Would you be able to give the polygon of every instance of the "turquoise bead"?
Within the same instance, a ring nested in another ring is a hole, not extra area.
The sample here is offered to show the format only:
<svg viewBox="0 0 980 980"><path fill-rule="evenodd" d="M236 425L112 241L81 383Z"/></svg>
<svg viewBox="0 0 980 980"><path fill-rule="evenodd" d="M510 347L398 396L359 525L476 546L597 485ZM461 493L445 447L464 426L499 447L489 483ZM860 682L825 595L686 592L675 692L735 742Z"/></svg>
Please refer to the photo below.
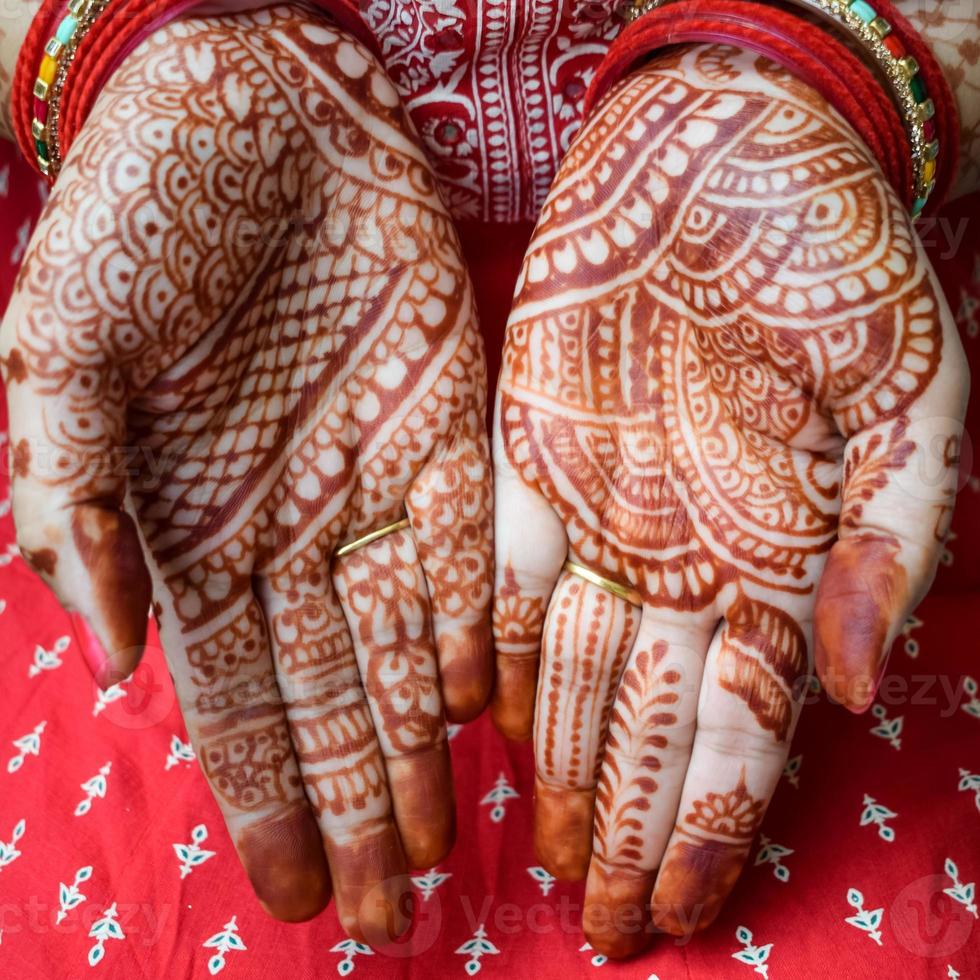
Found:
<svg viewBox="0 0 980 980"><path fill-rule="evenodd" d="M850 5L850 9L866 24L870 24L877 16L877 12L864 0L856 0Z"/></svg>
<svg viewBox="0 0 980 980"><path fill-rule="evenodd" d="M56 32L56 39L64 45L67 45L71 39L77 26L78 22L73 16L68 15L61 22Z"/></svg>
<svg viewBox="0 0 980 980"><path fill-rule="evenodd" d="M918 216L922 211L927 202L927 198L919 198L914 201L911 211L911 214L913 218Z"/></svg>

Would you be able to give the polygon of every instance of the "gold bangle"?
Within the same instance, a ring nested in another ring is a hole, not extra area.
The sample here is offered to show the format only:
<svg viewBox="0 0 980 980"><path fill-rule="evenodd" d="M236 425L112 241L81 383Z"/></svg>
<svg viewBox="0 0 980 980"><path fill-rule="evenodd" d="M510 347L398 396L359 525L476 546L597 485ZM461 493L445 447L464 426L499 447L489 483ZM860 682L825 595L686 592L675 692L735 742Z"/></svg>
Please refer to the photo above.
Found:
<svg viewBox="0 0 980 980"><path fill-rule="evenodd" d="M572 574L576 575L635 606L642 606L642 598L639 592L632 588L622 585L606 578L586 567L578 564L569 559L564 562L564 570Z"/></svg>
<svg viewBox="0 0 980 980"><path fill-rule="evenodd" d="M334 554L334 558L341 558L383 537L409 527L410 520L406 517L386 526L371 532L337 549Z"/></svg>

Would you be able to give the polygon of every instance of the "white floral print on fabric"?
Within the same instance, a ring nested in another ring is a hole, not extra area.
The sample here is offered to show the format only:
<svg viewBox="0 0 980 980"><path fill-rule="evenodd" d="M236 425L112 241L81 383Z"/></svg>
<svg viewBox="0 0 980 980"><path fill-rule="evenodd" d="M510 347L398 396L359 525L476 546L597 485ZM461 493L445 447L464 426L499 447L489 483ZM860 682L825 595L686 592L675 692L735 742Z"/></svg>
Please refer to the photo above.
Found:
<svg viewBox="0 0 980 980"><path fill-rule="evenodd" d="M904 716L898 716L894 718L888 717L886 708L880 704L875 704L871 710L873 717L877 719L878 723L870 729L871 734L885 740L896 750L901 750L901 736L904 724Z"/></svg>
<svg viewBox="0 0 980 980"><path fill-rule="evenodd" d="M864 909L865 900L862 892L853 887L848 890L846 896L848 904L854 908L857 914L845 917L845 921L851 925L865 932L871 940L879 946L882 946L882 934L879 928L882 922L884 914L884 908L869 910Z"/></svg>
<svg viewBox="0 0 980 980"><path fill-rule="evenodd" d="M901 633L904 639L904 651L909 657L914 659L918 657L920 650L918 640L910 634L924 624L922 620L911 614L902 628Z"/></svg>
<svg viewBox="0 0 980 980"><path fill-rule="evenodd" d="M121 683L112 686L104 690L99 690L94 704L92 713L93 717L98 717L105 709L110 704L127 696L127 690Z"/></svg>
<svg viewBox="0 0 980 980"><path fill-rule="evenodd" d="M446 882L452 875L448 872L439 872L435 866L427 872L421 875L411 876L412 883L420 890L423 901L428 901L438 888Z"/></svg>
<svg viewBox="0 0 980 980"><path fill-rule="evenodd" d="M80 885L91 878L93 871L92 866L85 866L76 871L72 885L59 883L59 908L56 918L56 925L62 923L70 912L85 902L87 898L80 890Z"/></svg>
<svg viewBox="0 0 980 980"><path fill-rule="evenodd" d="M946 874L953 882L952 886L944 889L944 893L957 902L963 905L974 918L978 918L978 907L975 900L975 882L962 883L959 879L959 870L957 865L951 858L947 858L944 865L944 870Z"/></svg>
<svg viewBox="0 0 980 980"><path fill-rule="evenodd" d="M7 772L12 774L20 770L28 756L38 756L41 748L41 737L46 727L47 721L41 721L32 731L14 740L11 744L19 751L7 761Z"/></svg>
<svg viewBox="0 0 980 980"><path fill-rule="evenodd" d="M13 829L10 841L5 843L0 840L0 871L21 856L21 852L16 846L19 840L24 836L26 829L26 819L21 819L15 825Z"/></svg>
<svg viewBox="0 0 980 980"><path fill-rule="evenodd" d="M802 754L789 758L785 765L782 774L789 784L795 788L799 788L799 779L803 758Z"/></svg>
<svg viewBox="0 0 980 980"><path fill-rule="evenodd" d="M208 959L208 972L213 976L221 972L225 967L227 954L231 952L241 952L246 951L247 947L238 933L237 916L233 915L229 922L224 925L222 930L210 937L202 944L203 948L216 950L215 954Z"/></svg>
<svg viewBox="0 0 980 980"><path fill-rule="evenodd" d="M104 764L96 774L81 784L81 788L87 795L75 806L74 815L78 817L83 816L90 812L95 799L104 799L107 791L107 780L112 767L111 761Z"/></svg>
<svg viewBox="0 0 980 980"><path fill-rule="evenodd" d="M863 798L863 808L859 822L860 826L876 825L878 829L878 834L881 839L890 843L895 840L895 832L893 828L887 825L887 821L896 818L898 814L878 802L866 793Z"/></svg>
<svg viewBox="0 0 980 980"><path fill-rule="evenodd" d="M176 842L172 846L180 862L180 878L185 878L196 868L214 856L216 852L202 849L201 845L208 839L208 832L206 827L203 823L194 827L191 832L191 841L185 844Z"/></svg>
<svg viewBox="0 0 980 980"><path fill-rule="evenodd" d="M755 859L755 866L769 864L773 865L773 874L776 879L784 883L790 879L790 870L782 863L782 859L793 854L793 850L773 842L764 835L760 835L760 848Z"/></svg>
<svg viewBox="0 0 980 980"><path fill-rule="evenodd" d="M963 768L959 768L959 773L960 779L957 787L959 791L974 793L974 798L977 809L980 811L980 773L973 773Z"/></svg>
<svg viewBox="0 0 980 980"><path fill-rule="evenodd" d="M106 954L105 944L111 940L123 941L126 937L124 932L117 920L118 912L116 903L112 903L92 925L88 935L97 941L89 950L87 959L90 967L94 967L101 963Z"/></svg>
<svg viewBox="0 0 980 980"><path fill-rule="evenodd" d="M169 752L164 767L165 770L169 770L183 763L191 763L195 761L195 754L192 745L188 742L183 742L175 733L171 738Z"/></svg>
<svg viewBox="0 0 980 980"><path fill-rule="evenodd" d="M736 930L736 937L743 948L732 954L732 958L747 965L752 966L755 972L768 979L768 960L774 944L770 943L759 946L753 943L753 934L746 926L739 926Z"/></svg>
<svg viewBox="0 0 980 980"><path fill-rule="evenodd" d="M70 646L70 637L62 635L49 650L39 643L35 648L32 662L28 670L28 676L32 678L36 677L47 671L51 671L60 668L63 664L61 656Z"/></svg>
<svg viewBox="0 0 980 980"><path fill-rule="evenodd" d="M374 956L374 951L368 946L349 938L340 941L330 948L330 952L344 954L342 959L337 963L337 971L340 976L345 977L352 973L356 968L355 957L359 955L366 956Z"/></svg>
<svg viewBox="0 0 980 980"><path fill-rule="evenodd" d="M554 885L556 878L545 869L539 866L527 867L527 872L538 885L542 894L546 896Z"/></svg>
<svg viewBox="0 0 980 980"><path fill-rule="evenodd" d="M482 969L481 958L486 955L498 955L500 951L487 937L485 926L481 923L474 932L472 937L455 950L456 954L469 957L464 966L467 975L474 976Z"/></svg>
<svg viewBox="0 0 980 980"><path fill-rule="evenodd" d="M480 801L481 805L491 805L490 818L493 822L498 823L502 821L506 813L506 802L511 799L519 798L519 793L511 786L506 775L501 771L493 787Z"/></svg>
<svg viewBox="0 0 980 980"><path fill-rule="evenodd" d="M980 719L980 686L977 681L971 676L965 676L963 680L963 689L968 698L961 706L963 711L973 717Z"/></svg>

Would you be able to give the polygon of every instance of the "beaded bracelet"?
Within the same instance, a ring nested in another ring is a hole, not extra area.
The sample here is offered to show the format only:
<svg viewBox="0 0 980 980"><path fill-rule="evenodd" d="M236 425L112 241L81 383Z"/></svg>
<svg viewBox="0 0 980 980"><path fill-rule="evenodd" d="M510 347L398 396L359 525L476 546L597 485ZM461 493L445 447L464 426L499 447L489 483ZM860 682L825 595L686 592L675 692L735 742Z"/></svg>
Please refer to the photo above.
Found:
<svg viewBox="0 0 980 980"><path fill-rule="evenodd" d="M53 35L44 46L44 52L33 87L33 117L31 121L31 132L36 152L36 163L41 173L52 178L56 176L60 165L58 126L61 97L68 68L73 59L77 45L107 4L109 0L70 0L65 13Z"/></svg>
<svg viewBox="0 0 980 980"><path fill-rule="evenodd" d="M913 172L913 197L910 208L913 218L923 211L936 186L936 175L940 146L935 123L936 104L930 96L918 60L909 53L903 40L894 30L891 20L884 17L866 0L790 0L796 4L817 13L856 39L887 81L894 101L901 115L910 148ZM626 12L626 20L633 21L671 2L671 0L633 0ZM879 0L875 0L879 8L885 5Z"/></svg>

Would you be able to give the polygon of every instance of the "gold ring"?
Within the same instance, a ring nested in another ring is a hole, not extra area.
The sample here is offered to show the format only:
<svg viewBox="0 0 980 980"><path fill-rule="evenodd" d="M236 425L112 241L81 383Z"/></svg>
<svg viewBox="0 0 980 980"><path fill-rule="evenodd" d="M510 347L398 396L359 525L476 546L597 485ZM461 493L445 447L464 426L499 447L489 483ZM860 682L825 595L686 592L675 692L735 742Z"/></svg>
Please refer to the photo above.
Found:
<svg viewBox="0 0 980 980"><path fill-rule="evenodd" d="M576 575L605 590L635 606L642 606L642 597L636 590L619 584L604 577L584 566L578 564L569 559L564 562L564 570L572 574Z"/></svg>
<svg viewBox="0 0 980 980"><path fill-rule="evenodd" d="M383 537L408 527L411 523L407 517L386 526L371 532L337 549L334 554L334 558L341 558Z"/></svg>

